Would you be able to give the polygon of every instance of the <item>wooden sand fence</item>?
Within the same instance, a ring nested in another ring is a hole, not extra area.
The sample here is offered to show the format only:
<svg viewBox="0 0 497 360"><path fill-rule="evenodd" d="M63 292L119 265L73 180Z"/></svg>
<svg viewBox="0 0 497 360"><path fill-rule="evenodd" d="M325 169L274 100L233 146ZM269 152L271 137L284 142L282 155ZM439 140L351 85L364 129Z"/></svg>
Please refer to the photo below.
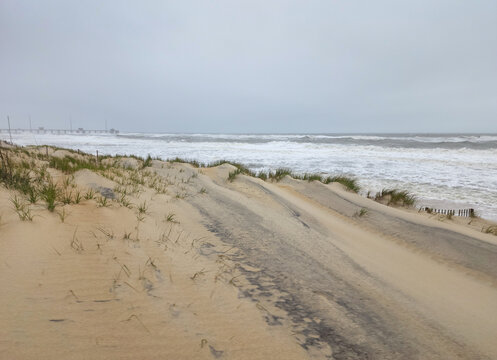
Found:
<svg viewBox="0 0 497 360"><path fill-rule="evenodd" d="M422 207L421 206L420 211L424 211L430 213L436 213L444 215L454 216L467 217L475 217L475 211L473 208L465 209L439 209L428 207Z"/></svg>

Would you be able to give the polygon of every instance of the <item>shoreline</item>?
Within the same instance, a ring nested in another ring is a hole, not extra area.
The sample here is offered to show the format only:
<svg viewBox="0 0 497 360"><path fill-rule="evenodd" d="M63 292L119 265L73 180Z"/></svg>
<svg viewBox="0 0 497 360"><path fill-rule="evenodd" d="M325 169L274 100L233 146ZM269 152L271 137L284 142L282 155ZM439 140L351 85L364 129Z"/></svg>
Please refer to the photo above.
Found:
<svg viewBox="0 0 497 360"><path fill-rule="evenodd" d="M87 136L40 135L37 140L27 136L14 136L14 141L20 144L49 143L56 146L78 148L93 153L95 149L113 155L118 153L139 155L145 157L149 154L163 158L192 157L203 162L211 162L228 156L228 160L248 164L253 171L275 170L279 167L287 167L298 173L321 172L328 174L344 173L357 177L364 188L376 193L385 188L401 188L419 195L420 205L432 205L430 200L441 201L455 199L454 207L474 208L487 219L497 221L497 209L494 205L497 198L493 179L497 176L497 164L495 160L496 139L491 136L479 138L467 134L463 137L442 136L434 145L432 141L437 138L410 137L406 133L400 140L390 135L379 139L375 136L360 136L355 140L336 139L320 145L315 142L322 140L320 136L297 140L292 137L286 139L285 135L257 136L197 134L193 135L179 134L127 137L126 146L117 137ZM447 149L433 149L439 141L447 145ZM427 149L410 149L413 143L419 143ZM474 164L487 164L482 167Z"/></svg>
<svg viewBox="0 0 497 360"><path fill-rule="evenodd" d="M0 285L5 290L0 298L0 354L8 358L146 358L160 356L172 358L297 359L365 359L370 358L395 359L455 359L496 357L497 315L497 237L480 231L496 224L485 220L420 213L415 209L384 206L391 198L384 197L380 202L357 195L340 183L291 178L285 173L271 175L274 181L248 176L241 168L226 162L210 167L195 167L190 164L135 157L97 157L64 149L27 147L7 149L1 146L3 163L7 152L15 177L8 178L2 166L0 192Z"/></svg>
<svg viewBox="0 0 497 360"><path fill-rule="evenodd" d="M282 172L294 178L302 180L311 179L321 179L322 181L336 177L342 177L353 182L351 186L357 189L355 191L366 197L375 195L386 189L402 191L406 191L417 199L415 205L419 210L426 207L443 210L452 210L455 212L462 210L475 209L477 216L490 222L497 222L497 218L494 218L489 214L480 209L479 205L473 202L447 199L443 200L420 196L419 192L410 190L417 183L411 183L406 186L385 186L381 188L372 184L376 182L374 179L366 179L338 171L333 174L322 172L315 172L295 171L291 168L285 167L281 167L272 169L258 170L239 162L225 159L218 159L206 162L202 162L195 159L176 157L163 158L156 156L152 159L164 161L178 161L188 163L196 167L209 167L216 166L216 164L227 163L234 165L239 168L247 175L257 177L261 175L268 175ZM50 147L63 150L68 150L80 152L89 156L95 156L94 152L88 152L73 148L66 148L55 145L19 145L15 143L12 145L23 147ZM96 154L106 157L134 157L138 159L144 160L148 157L134 154L123 154L103 153L96 149ZM369 183L372 187L364 187L363 183ZM263 177L264 180L268 178L275 180L269 176ZM378 188L375 192L371 188ZM402 134L406 136L411 134Z"/></svg>
<svg viewBox="0 0 497 360"><path fill-rule="evenodd" d="M329 175L333 175L342 173L355 176L363 188L375 193L385 188L395 188L404 189L419 195L420 206L431 206L433 202L454 199L456 203L449 205L455 208L474 208L487 219L497 221L497 209L494 204L497 199L494 180L497 175L497 163L495 159L496 140L492 137L478 138L469 136L461 138L443 137L436 141L449 142L447 150L433 149L432 138L420 138L421 144L427 149L410 149L411 142L417 142L416 138L401 138L406 140L396 140L388 136L378 140L371 136L354 140L331 140L331 143L315 144L321 138L313 138L297 140L280 136L267 143L272 137L267 137L232 135L225 139L222 135L180 135L168 134L163 136L158 134L153 136L146 135L136 138L126 138L125 147L121 138L105 136L83 136L43 135L37 136L37 140L25 135L13 136L14 142L24 145L38 143L49 143L55 146L77 148L94 154L97 148L100 153L113 154L133 154L145 157L149 154L165 159L174 157L193 158L199 161L208 162L226 158L231 161L240 162L247 165L252 171L273 170L282 167L286 167L299 174L319 172ZM490 149L482 150L478 144L481 140ZM465 139L469 141L467 145L456 141ZM469 145L474 146L473 150L464 148Z"/></svg>

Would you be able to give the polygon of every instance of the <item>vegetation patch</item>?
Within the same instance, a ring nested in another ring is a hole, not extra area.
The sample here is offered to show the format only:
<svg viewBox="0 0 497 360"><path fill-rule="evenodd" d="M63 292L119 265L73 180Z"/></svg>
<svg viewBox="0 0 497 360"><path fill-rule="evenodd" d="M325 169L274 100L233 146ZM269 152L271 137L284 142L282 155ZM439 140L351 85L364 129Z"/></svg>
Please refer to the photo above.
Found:
<svg viewBox="0 0 497 360"><path fill-rule="evenodd" d="M237 169L235 170L230 172L228 176L228 180L229 182L233 182L235 180L236 176L242 173L243 172L239 169Z"/></svg>
<svg viewBox="0 0 497 360"><path fill-rule="evenodd" d="M339 175L341 176L328 177L321 180L322 183L328 184L334 182L335 182L339 183L343 185L349 190L357 193L360 189L360 187L358 184L356 179L351 177L348 177L344 175Z"/></svg>
<svg viewBox="0 0 497 360"><path fill-rule="evenodd" d="M487 234L491 234L497 236L497 225L491 225L493 226L489 226L483 229L482 228L482 232L486 233Z"/></svg>
<svg viewBox="0 0 497 360"><path fill-rule="evenodd" d="M375 200L379 202L385 203L388 205L407 206L405 207L413 206L416 201L416 197L405 190L391 189L384 189L375 195Z"/></svg>
<svg viewBox="0 0 497 360"><path fill-rule="evenodd" d="M56 184L55 184L51 181L47 182L49 183L43 185L40 190L40 194L42 199L46 202L47 208L49 211L53 212L55 208L56 204L56 201L58 197L59 190Z"/></svg>
<svg viewBox="0 0 497 360"><path fill-rule="evenodd" d="M91 159L87 158L81 159L71 156L67 155L61 158L52 156L49 161L49 167L57 169L67 174L72 174L79 170L86 169L97 172L98 171L105 170L109 166L104 166L101 161L97 163L96 159Z"/></svg>

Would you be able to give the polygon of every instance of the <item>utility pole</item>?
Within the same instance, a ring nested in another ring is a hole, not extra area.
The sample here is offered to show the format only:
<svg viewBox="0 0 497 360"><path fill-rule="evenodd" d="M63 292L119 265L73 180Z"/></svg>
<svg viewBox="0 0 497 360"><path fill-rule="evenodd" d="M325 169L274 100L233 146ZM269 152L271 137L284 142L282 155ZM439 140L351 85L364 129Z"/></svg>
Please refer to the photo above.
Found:
<svg viewBox="0 0 497 360"><path fill-rule="evenodd" d="M8 122L9 133L10 139L11 144L13 144L11 132L10 120L9 116L7 116Z"/></svg>

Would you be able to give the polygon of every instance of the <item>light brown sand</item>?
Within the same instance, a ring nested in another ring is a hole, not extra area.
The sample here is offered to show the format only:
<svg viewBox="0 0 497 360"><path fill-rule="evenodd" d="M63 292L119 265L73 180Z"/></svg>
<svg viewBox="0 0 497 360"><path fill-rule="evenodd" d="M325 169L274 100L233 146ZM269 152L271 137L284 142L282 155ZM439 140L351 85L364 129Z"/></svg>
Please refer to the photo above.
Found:
<svg viewBox="0 0 497 360"><path fill-rule="evenodd" d="M15 193L0 186L0 359L184 359L201 358L256 359L330 358L339 359L497 359L497 238L464 225L463 219L441 221L417 213L390 208L346 191L337 184L309 183L288 178L276 184L240 175L232 183L226 180L233 167L226 164L215 168L193 169L190 165L155 161L145 170L122 170L121 175L144 174L147 186L139 186L140 192L126 196L133 205L131 210L109 199L110 207L99 207L96 200L82 200L80 204L58 205L55 213L50 213L41 201L31 207L34 221L21 221L13 209L10 199ZM81 170L74 175L75 191L115 189L120 176ZM165 195L153 189L152 179L160 179L167 188ZM134 159L119 161L131 168L141 168ZM147 210L139 221L138 206L146 201ZM60 183L67 177L57 170L51 172ZM357 216L361 207L368 210L365 216ZM64 209L64 223L58 214ZM174 222L165 220L172 213ZM54 155L65 156L60 150Z"/></svg>

